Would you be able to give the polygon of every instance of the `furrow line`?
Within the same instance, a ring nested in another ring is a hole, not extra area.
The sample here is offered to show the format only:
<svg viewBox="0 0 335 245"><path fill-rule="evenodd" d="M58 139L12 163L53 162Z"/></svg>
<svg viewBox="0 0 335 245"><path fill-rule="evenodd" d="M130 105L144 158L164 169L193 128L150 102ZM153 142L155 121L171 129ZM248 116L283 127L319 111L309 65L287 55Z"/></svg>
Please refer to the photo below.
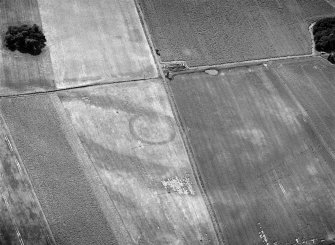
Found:
<svg viewBox="0 0 335 245"><path fill-rule="evenodd" d="M47 94L52 93L64 91L69 91L84 88L101 86L105 86L114 84L127 83L145 81L149 81L157 79L152 77L153 78L140 79L128 80L113 82L108 82L89 84L83 85L65 88L54 89L46 91L25 92L24 93L12 94L4 95L0 95L0 98L12 98L24 96L35 95Z"/></svg>

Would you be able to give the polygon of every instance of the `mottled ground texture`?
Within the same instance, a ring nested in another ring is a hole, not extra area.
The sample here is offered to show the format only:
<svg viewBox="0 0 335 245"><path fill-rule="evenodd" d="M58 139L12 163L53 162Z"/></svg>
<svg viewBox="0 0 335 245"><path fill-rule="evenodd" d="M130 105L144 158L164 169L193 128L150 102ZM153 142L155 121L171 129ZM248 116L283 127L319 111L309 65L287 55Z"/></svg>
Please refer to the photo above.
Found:
<svg viewBox="0 0 335 245"><path fill-rule="evenodd" d="M310 58L264 65L223 70L216 76L210 76L204 72L177 76L170 83L188 139L194 151L196 162L205 185L206 191L214 210L226 244L279 244L314 244L311 240L324 238L335 229L335 182L334 178L335 146L335 109L334 92L335 68L320 58Z"/></svg>
<svg viewBox="0 0 335 245"><path fill-rule="evenodd" d="M225 1L217 0L189 0L185 1L175 0L138 0L143 11L156 49L160 50L162 61L184 60L190 66L218 64L248 60L283 56L307 54L311 54L311 39L308 27L314 20L322 17L335 14L334 8L324 0L229 0Z"/></svg>
<svg viewBox="0 0 335 245"><path fill-rule="evenodd" d="M113 81L128 80L157 77L157 72L153 58L146 38L133 0L101 0L97 1L87 0L70 0L64 1L60 4L58 0L38 0L43 26L50 50L51 57L55 78L57 88L63 88L95 83L101 83Z"/></svg>
<svg viewBox="0 0 335 245"><path fill-rule="evenodd" d="M42 95L40 96L33 96L10 98L5 98L0 101L1 109L18 151L30 177L57 244L76 244L80 245L87 244L105 245L118 244L98 200L98 193L92 188L90 178L85 173L84 167L79 156L82 152L76 152L72 142L76 136L71 136L71 127L67 128L62 119L56 97L51 95ZM116 230L119 224L115 223Z"/></svg>
<svg viewBox="0 0 335 245"><path fill-rule="evenodd" d="M0 121L0 193L0 244L8 245L10 244L39 245L54 244L53 239L37 199L33 192L32 187L29 181L28 176L17 152L10 134L2 117L1 116Z"/></svg>
<svg viewBox="0 0 335 245"><path fill-rule="evenodd" d="M66 245L111 245L115 244L136 245L294 245L314 245L322 239L335 237L335 99L335 68L319 57L290 59L258 65L177 75L165 84L159 79L152 54L133 0L67 0L1 0L0 5L0 35L4 34L9 25L26 24L39 24L47 37L47 47L39 57L6 50L1 40L0 56L0 244L41 245L53 244ZM190 66L208 65L282 56L308 54L312 53L312 42L308 27L316 19L335 14L333 0L138 0L157 52L162 61L184 60ZM21 96L8 96L24 93L51 91L56 89L63 91ZM83 88L67 89L94 84L99 85Z"/></svg>
<svg viewBox="0 0 335 245"><path fill-rule="evenodd" d="M5 33L10 25L33 24L42 25L38 8L37 0L2 0L0 3L0 79L0 95L4 95L38 91L44 91L54 89L53 74L49 51L47 47L40 56L33 56L29 54L23 54L17 51L13 52L9 50L5 47L3 38Z"/></svg>
<svg viewBox="0 0 335 245"><path fill-rule="evenodd" d="M218 244L215 235L211 219L193 174L192 169L170 106L166 92L160 80L148 80L144 81L100 86L93 88L77 89L72 91L60 92L58 94L71 120L105 187L116 207L128 232L135 244L146 245L175 244L191 245L198 244Z"/></svg>

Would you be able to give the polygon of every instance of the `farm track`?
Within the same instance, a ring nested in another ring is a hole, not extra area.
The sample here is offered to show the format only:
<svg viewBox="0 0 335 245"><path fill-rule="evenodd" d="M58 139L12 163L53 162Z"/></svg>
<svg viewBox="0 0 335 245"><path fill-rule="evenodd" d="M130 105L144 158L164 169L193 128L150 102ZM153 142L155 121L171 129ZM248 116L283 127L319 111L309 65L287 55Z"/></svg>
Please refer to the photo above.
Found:
<svg viewBox="0 0 335 245"><path fill-rule="evenodd" d="M252 60L237 62L221 64L204 66L191 67L181 71L175 72L170 72L169 76L168 78L172 79L174 76L192 73L198 72L202 72L208 70L212 70L231 69L241 67L250 67L267 63L277 61L281 61L298 59L312 57L323 57L323 55L307 54L306 55L288 56L269 58L264 59Z"/></svg>
<svg viewBox="0 0 335 245"><path fill-rule="evenodd" d="M172 80L175 76L200 72L203 72L207 70L217 70L232 69L240 67L250 67L268 63L275 61L279 61L292 60L303 58L316 57L323 58L323 55L307 54L309 55L287 56L279 57L263 59L237 62L213 65L193 67L191 67L185 70L177 72L170 72L170 77ZM107 85L116 84L129 83L143 81L152 81L158 78L148 78L146 79L137 79L118 81L113 81L97 83L93 83L68 87L64 88L59 88L49 89L45 91L24 92L20 93L18 92L6 94L0 94L0 98L12 97L39 94L45 94L58 92L65 91L69 91L78 89L83 88L103 86ZM159 77L163 76L163 71L161 71L161 75Z"/></svg>
<svg viewBox="0 0 335 245"><path fill-rule="evenodd" d="M80 85L72 87L62 88L56 89L58 88L52 89L54 90L42 91L27 92L21 93L16 93L12 94L12 93L5 95L0 95L0 98L5 98L25 96L34 95L52 94L56 92L69 91L84 88L88 88L93 87L91 88L102 86L106 86L114 84L130 83L134 82L134 83L142 81L150 81L158 79L156 78L152 78L150 79L138 79L123 81L119 81L115 82L115 81L101 83L97 83L85 85Z"/></svg>

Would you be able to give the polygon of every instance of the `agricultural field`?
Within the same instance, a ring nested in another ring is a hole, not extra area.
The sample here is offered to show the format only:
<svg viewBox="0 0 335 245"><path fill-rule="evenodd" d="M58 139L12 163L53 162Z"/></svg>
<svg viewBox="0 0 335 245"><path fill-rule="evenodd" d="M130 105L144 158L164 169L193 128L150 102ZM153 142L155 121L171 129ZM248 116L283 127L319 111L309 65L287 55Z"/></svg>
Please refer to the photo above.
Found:
<svg viewBox="0 0 335 245"><path fill-rule="evenodd" d="M163 62L179 60L184 61L190 66L221 64L248 60L296 55L311 54L312 50L312 43L310 34L308 29L309 25L319 18L335 14L334 8L324 0L229 0L223 2L219 0L214 1L144 0L138 0L149 28L155 48L160 50L161 58Z"/></svg>
<svg viewBox="0 0 335 245"><path fill-rule="evenodd" d="M81 146L78 138L66 120L65 113L56 95L42 95L6 98L2 98L0 102L1 110L19 154L26 169L54 237L56 244L109 244L120 244L117 242L122 240L123 244L130 244L127 236L123 236L123 225L114 211L110 199L98 179L90 161Z"/></svg>
<svg viewBox="0 0 335 245"><path fill-rule="evenodd" d="M61 4L57 1L31 0L24 1L16 0L5 0L0 2L0 32L1 36L0 49L0 95L49 91L58 88L63 88L127 80L133 80L157 77L158 75L154 60L140 21L135 4L132 0L120 1L115 0L111 1L104 0L99 2L71 0ZM36 24L42 27L47 39L47 46L41 55L35 56L18 52L12 52L5 48L3 41L3 37L9 25Z"/></svg>
<svg viewBox="0 0 335 245"><path fill-rule="evenodd" d="M24 54L17 52L11 52L4 46L3 39L4 34L7 30L8 26L14 25L29 24L37 23L40 27L42 24L39 13L37 0L4 0L0 2L0 32L1 36L0 47L0 95L5 95L31 92L53 90L55 86L53 79L53 71L49 51L47 48L40 56L32 56L28 54Z"/></svg>
<svg viewBox="0 0 335 245"><path fill-rule="evenodd" d="M335 15L335 0L168 0L66 0L1 0L0 8L0 244L41 245L124 245L315 245L324 238L335 237L335 102L335 67L312 51L312 38L308 28L313 22L323 17ZM7 51L3 37L9 25L38 24L47 38L47 46L39 56ZM173 73L166 82L161 79L154 57L161 66L177 68L180 61L194 69ZM201 67L228 63L225 69L206 71ZM266 59L255 64L254 59ZM284 58L270 61L274 57Z"/></svg>
<svg viewBox="0 0 335 245"><path fill-rule="evenodd" d="M84 85L117 81L132 80L157 77L158 75L152 55L146 38L133 0L126 0L122 1L114 0L101 0L97 1L83 0L73 0L63 1L61 5L58 0L38 0L39 7L43 28L48 42L55 82L57 88L63 88L80 86Z"/></svg>
<svg viewBox="0 0 335 245"><path fill-rule="evenodd" d="M43 213L30 183L29 178L21 161L6 125L2 117L0 117L0 193L0 244L4 244L8 245L12 244L39 245L54 244L54 241Z"/></svg>
<svg viewBox="0 0 335 245"><path fill-rule="evenodd" d="M210 215L206 207L205 202L199 189L177 126L162 81L155 79L142 81L107 85L95 87L77 89L57 93L81 141L118 212L134 244L148 245L169 244L181 244L185 245L204 244L218 244Z"/></svg>
<svg viewBox="0 0 335 245"><path fill-rule="evenodd" d="M333 82L335 78L335 68L319 57L301 59L294 59L269 63L262 65L221 70L217 76L212 76L202 72L176 76L169 84L173 93L190 146L193 150L196 163L207 195L212 206L226 244L269 244L273 245L300 244L314 244L335 231L335 195L334 162L335 143L334 135L335 127L334 100L335 86Z"/></svg>

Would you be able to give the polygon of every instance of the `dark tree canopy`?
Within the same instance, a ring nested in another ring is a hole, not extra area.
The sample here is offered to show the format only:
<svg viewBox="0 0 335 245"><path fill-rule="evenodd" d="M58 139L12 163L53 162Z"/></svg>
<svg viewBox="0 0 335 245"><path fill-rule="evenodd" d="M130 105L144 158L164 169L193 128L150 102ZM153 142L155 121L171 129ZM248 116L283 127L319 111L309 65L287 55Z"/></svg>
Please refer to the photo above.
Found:
<svg viewBox="0 0 335 245"><path fill-rule="evenodd" d="M32 55L36 55L40 54L45 46L46 39L44 35L38 26L35 24L31 26L26 25L18 26L9 26L7 31L5 35L5 44L8 49L12 51L18 50L23 53L28 53Z"/></svg>
<svg viewBox="0 0 335 245"><path fill-rule="evenodd" d="M315 45L315 49L320 52L324 52L328 53L335 52L335 17L330 17L332 18L325 18L320 20L316 22L313 28L313 33Z"/></svg>

